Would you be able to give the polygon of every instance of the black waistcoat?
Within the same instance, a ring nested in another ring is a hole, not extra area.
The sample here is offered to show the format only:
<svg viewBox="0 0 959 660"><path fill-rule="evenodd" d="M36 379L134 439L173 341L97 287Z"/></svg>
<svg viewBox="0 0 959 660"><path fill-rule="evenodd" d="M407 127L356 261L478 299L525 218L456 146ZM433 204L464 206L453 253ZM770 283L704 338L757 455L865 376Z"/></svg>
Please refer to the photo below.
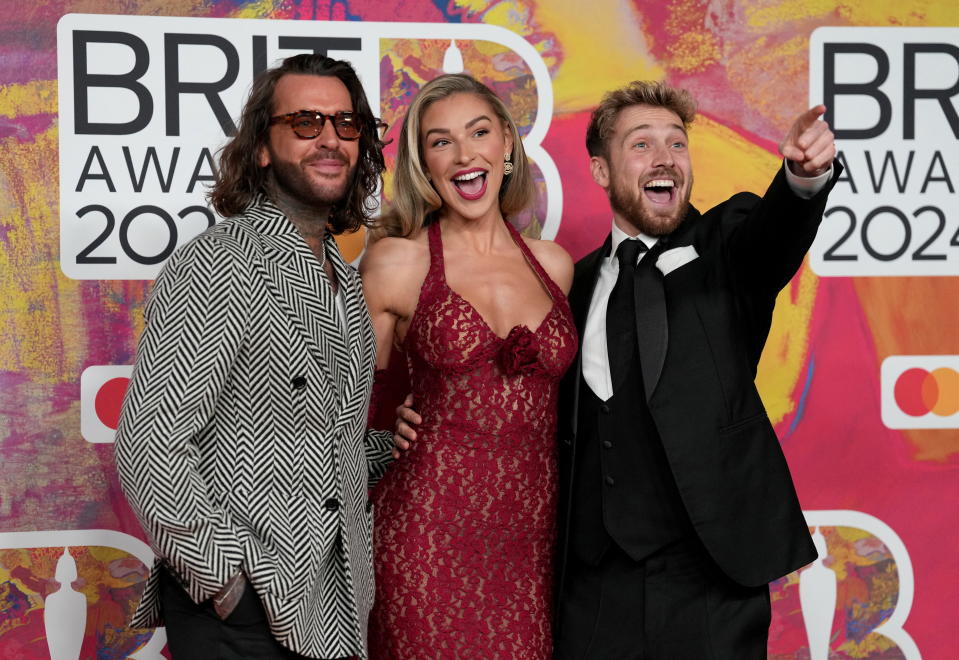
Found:
<svg viewBox="0 0 959 660"><path fill-rule="evenodd" d="M570 547L575 556L592 564L598 563L610 542L614 541L632 558L637 561L675 540L694 533L683 505L657 431L645 399L638 354L634 349L628 373L609 400L601 401L581 378L580 389L576 459L570 516Z"/></svg>

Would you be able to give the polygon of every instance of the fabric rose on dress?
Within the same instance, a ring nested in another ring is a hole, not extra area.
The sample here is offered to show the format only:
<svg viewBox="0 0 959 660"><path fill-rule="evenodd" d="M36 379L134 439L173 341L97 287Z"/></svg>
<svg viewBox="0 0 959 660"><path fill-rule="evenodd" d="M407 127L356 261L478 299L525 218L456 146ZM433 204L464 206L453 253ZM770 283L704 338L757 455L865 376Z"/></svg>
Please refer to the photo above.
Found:
<svg viewBox="0 0 959 660"><path fill-rule="evenodd" d="M506 374L512 376L524 372L533 371L538 364L539 349L534 334L524 324L513 328L505 339L499 350L498 356L500 365Z"/></svg>

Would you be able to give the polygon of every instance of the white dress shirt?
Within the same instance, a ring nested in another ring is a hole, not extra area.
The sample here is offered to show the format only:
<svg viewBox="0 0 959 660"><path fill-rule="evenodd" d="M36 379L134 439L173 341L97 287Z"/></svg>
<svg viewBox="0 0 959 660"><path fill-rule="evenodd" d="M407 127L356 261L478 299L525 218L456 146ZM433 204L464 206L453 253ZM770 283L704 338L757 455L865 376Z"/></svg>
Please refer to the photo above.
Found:
<svg viewBox="0 0 959 660"><path fill-rule="evenodd" d="M655 245L658 239L641 233L637 236L630 236L618 227L614 220L611 232L611 250L609 256L602 261L599 274L590 304L584 329L581 355L583 376L588 386L604 402L613 396L613 389L609 365L605 322L609 297L618 277L619 263L615 256L619 244L624 240L641 240L650 250ZM794 174L784 165L786 179L790 187L797 196L805 199L811 198L824 187L832 175L832 167L825 173L816 177L800 177ZM639 254L639 261L646 255L644 251Z"/></svg>

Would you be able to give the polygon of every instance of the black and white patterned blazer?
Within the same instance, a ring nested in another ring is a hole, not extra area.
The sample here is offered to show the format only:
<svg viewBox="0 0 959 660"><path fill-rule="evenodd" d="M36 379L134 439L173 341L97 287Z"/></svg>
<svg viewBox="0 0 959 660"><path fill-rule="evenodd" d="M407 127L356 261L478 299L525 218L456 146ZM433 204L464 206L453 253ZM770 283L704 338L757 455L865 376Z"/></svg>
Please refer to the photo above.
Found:
<svg viewBox="0 0 959 660"><path fill-rule="evenodd" d="M158 277L145 308L145 324L116 439L116 460L122 486L158 557L131 625L148 628L162 624L157 580L159 563L165 564L197 603L212 597L236 572L243 570L264 604L274 636L293 651L312 657L366 656L366 625L374 593L371 563L371 513L367 489L383 474L390 459L391 434L365 431L375 360L375 340L357 272L343 261L331 236L325 247L345 296L346 320L342 324L324 271L289 219L262 196L243 215L219 223L177 250Z"/></svg>

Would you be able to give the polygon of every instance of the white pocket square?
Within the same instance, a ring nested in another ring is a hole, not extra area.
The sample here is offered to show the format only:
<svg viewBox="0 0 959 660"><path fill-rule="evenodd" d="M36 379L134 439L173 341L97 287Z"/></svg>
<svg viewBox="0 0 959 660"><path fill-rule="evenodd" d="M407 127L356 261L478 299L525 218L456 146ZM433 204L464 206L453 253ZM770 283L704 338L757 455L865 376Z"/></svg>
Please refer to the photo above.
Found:
<svg viewBox="0 0 959 660"><path fill-rule="evenodd" d="M699 257L694 247L690 245L675 248L664 251L659 257L655 265L662 272L664 276Z"/></svg>

